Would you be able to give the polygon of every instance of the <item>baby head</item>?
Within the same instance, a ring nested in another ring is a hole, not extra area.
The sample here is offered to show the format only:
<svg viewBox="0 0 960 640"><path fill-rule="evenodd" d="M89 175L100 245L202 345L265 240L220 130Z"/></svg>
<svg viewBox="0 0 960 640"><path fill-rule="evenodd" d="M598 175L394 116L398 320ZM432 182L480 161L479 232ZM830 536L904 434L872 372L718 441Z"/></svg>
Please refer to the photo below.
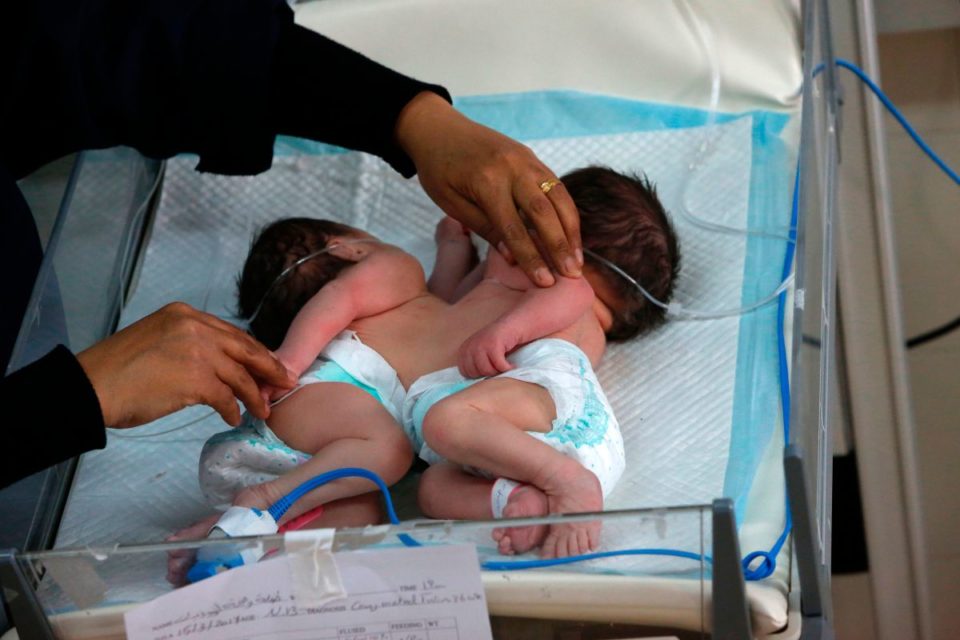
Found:
<svg viewBox="0 0 960 640"><path fill-rule="evenodd" d="M655 298L665 304L670 300L679 271L680 259L676 234L652 184L644 177L624 175L607 168L594 166L576 170L562 177L562 181L578 208L581 219L581 234L584 247L612 262L636 280ZM601 299L613 311L613 322L606 336L611 340L628 340L664 323L667 311L647 300L631 283L602 263L586 255L585 275Z"/></svg>
<svg viewBox="0 0 960 640"><path fill-rule="evenodd" d="M363 253L359 248L365 245L344 245L342 250L319 255L299 265L278 282L277 277L300 259L333 245L333 240L374 239L370 235L352 227L332 221L307 218L289 218L276 221L262 230L254 240L238 281L238 309L240 318L249 319L256 314L250 323L250 332L269 349L278 349L295 316L312 296L358 258L351 255L351 251Z"/></svg>

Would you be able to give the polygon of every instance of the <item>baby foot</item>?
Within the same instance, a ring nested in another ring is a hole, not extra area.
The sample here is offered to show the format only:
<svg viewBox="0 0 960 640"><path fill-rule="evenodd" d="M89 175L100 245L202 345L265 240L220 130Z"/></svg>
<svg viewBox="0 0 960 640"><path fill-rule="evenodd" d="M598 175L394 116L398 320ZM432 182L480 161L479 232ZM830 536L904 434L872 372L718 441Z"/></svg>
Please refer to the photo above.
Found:
<svg viewBox="0 0 960 640"><path fill-rule="evenodd" d="M187 573L196 561L196 549L177 549L168 553L167 568L168 566L167 581L175 587L183 586L187 581ZM205 538L210 529L220 518L222 514L215 514L175 533L167 538L166 541L191 540L196 540Z"/></svg>
<svg viewBox="0 0 960 640"><path fill-rule="evenodd" d="M569 465L566 471L556 477L555 490L545 489L549 514L600 511L603 507L603 499L601 487L597 478L593 473L578 465ZM540 555L544 558L563 557L586 554L596 549L599 543L601 525L600 521L592 521L552 525L543 541Z"/></svg>
<svg viewBox="0 0 960 640"><path fill-rule="evenodd" d="M515 553L524 553L540 545L547 534L547 527L543 525L532 526L495 528L492 534L493 539L498 542L498 552L504 555L511 555ZM508 518L534 517L543 516L548 513L548 502L547 497L542 491L531 485L524 485L513 490L503 511L503 517Z"/></svg>

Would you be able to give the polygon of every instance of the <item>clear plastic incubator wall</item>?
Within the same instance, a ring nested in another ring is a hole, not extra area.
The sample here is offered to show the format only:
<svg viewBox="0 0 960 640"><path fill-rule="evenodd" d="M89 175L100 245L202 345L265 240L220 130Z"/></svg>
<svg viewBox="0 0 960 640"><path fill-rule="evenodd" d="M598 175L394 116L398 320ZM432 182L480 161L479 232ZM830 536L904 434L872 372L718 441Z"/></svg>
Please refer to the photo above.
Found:
<svg viewBox="0 0 960 640"><path fill-rule="evenodd" d="M554 620L571 634L598 626L631 638L656 630L683 637L818 637L829 632L830 419L836 362L834 355L835 272L832 236L837 114L828 22L822 2L666 0L548 1L332 0L297 4L297 21L404 72L448 86L462 112L529 145L558 175L588 163L644 173L653 181L679 232L683 264L669 323L646 336L610 348L597 372L623 428L628 470L604 506L601 557L571 564L520 569L508 563L537 558L498 556L490 535L495 523L437 523L418 516L411 476L392 489L402 524L336 532L334 550L340 554L398 545L398 532L433 544L475 543L495 637L509 637L527 621ZM273 169L259 176L236 178L197 173L191 156L158 162L125 148L86 152L77 160L14 358L21 367L61 341L76 352L175 299L233 320L236 278L254 231L273 219L291 215L335 218L361 227L414 253L430 269L433 227L442 214L413 180L404 180L378 158L295 139L278 139ZM37 519L39 548L2 555L0 575L9 609L22 637L124 638L123 612L173 589L165 580L167 552L205 543L163 543L166 536L210 514L197 485L197 459L204 440L227 426L206 407L194 407L137 430L109 433L107 447L57 469L49 509ZM282 550L283 535L242 542Z"/></svg>

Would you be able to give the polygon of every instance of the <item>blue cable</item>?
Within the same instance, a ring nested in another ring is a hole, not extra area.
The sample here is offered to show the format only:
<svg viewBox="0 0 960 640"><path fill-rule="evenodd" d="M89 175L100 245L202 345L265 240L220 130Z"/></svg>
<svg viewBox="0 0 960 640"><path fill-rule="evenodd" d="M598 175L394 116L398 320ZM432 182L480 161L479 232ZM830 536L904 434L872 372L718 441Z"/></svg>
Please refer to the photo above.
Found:
<svg viewBox="0 0 960 640"><path fill-rule="evenodd" d="M652 549L627 549L578 555L560 558L517 561L488 561L480 564L484 569L498 571L506 571L539 568L569 564L591 560L618 556L635 555L655 555L676 557L712 563L712 557L679 550L651 548Z"/></svg>
<svg viewBox="0 0 960 640"><path fill-rule="evenodd" d="M658 555L689 559L699 562L713 563L711 556L670 549L651 548L647 549L627 549L558 558L515 561L490 561L480 564L486 570L506 571L549 567L618 556ZM375 483L384 497L388 517L393 525L400 524L387 485L374 472L360 468L344 468L322 474L305 482L269 508L269 513L277 520L304 494L330 481L347 477L363 477ZM836 64L851 71L861 79L881 101L922 150L953 180L960 186L960 177L927 145L879 87L858 67L849 61L837 58ZM745 579L749 581L761 580L771 575L776 568L776 560L793 526L788 497L784 529L769 551L758 550L750 553L741 560ZM781 292L777 302L777 324L780 396L784 431L784 443L789 443L790 425L790 387L784 329L786 304L786 292ZM794 184L789 235L784 258L781 282L789 276L794 259L798 221L800 169L798 164ZM408 534L398 534L398 538L407 546L423 546ZM822 63L812 71L815 77L823 68ZM758 558L763 561L757 566L750 568Z"/></svg>
<svg viewBox="0 0 960 640"><path fill-rule="evenodd" d="M780 398L784 432L784 445L789 442L791 409L789 372L784 328L786 304L786 292L781 292L777 302L777 325ZM771 575L776 568L776 560L792 528L792 518L789 506L789 498L786 496L786 509L784 529L769 551L753 551L742 559L745 580L761 580ZM790 275L794 257L798 220L800 167L798 162L794 185L789 236L790 240L787 244L781 276L781 282ZM757 558L762 558L762 563L754 568L750 567Z"/></svg>
<svg viewBox="0 0 960 640"><path fill-rule="evenodd" d="M361 468L348 467L330 471L314 477L304 482L271 506L267 511L278 523L280 519L293 504L307 493L334 480L350 477L359 477L368 479L375 484L384 497L387 515L391 523L396 525L401 523L395 511L389 490L384 481L374 472ZM421 546L419 542L406 534L398 534L398 538L407 546Z"/></svg>
<svg viewBox="0 0 960 640"><path fill-rule="evenodd" d="M942 171L956 183L960 186L960 175L946 164L920 136L897 108L876 84L855 64L845 59L835 58L836 65L852 72L870 89L910 136L914 141Z"/></svg>

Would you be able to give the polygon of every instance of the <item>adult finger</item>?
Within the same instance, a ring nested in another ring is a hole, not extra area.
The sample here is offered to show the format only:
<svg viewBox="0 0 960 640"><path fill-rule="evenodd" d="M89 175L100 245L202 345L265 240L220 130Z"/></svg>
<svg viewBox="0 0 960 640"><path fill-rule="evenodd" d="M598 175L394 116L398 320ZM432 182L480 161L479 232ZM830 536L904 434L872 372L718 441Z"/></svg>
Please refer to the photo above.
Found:
<svg viewBox="0 0 960 640"><path fill-rule="evenodd" d="M220 362L215 364L217 375L222 382L232 389L233 393L256 418L265 419L269 416L269 406L264 400L260 392L260 388L244 367L224 355Z"/></svg>
<svg viewBox="0 0 960 640"><path fill-rule="evenodd" d="M488 191L479 196L483 199L479 203L488 214L517 263L534 283L543 287L551 286L555 280L531 238L514 204L512 194L506 192L492 193Z"/></svg>
<svg viewBox="0 0 960 640"><path fill-rule="evenodd" d="M204 398L204 403L208 405L220 414L224 421L235 427L240 424L241 415L237 405L235 396L229 386L221 382L210 386L207 391Z"/></svg>
<svg viewBox="0 0 960 640"><path fill-rule="evenodd" d="M483 210L459 194L451 193L449 201L444 202L444 210L448 215L467 227L488 242L491 246L495 247L501 242L501 236L498 230Z"/></svg>
<svg viewBox="0 0 960 640"><path fill-rule="evenodd" d="M561 182L552 187L547 193L547 197L553 205L565 234L568 246L572 249L578 268L582 268L584 261L582 240L580 232L580 219L579 212L565 185Z"/></svg>
<svg viewBox="0 0 960 640"><path fill-rule="evenodd" d="M215 316L195 309L183 303L173 303L162 310L183 320L183 326L188 332L195 333L194 327L203 327L216 331L209 339L216 340L222 350L250 371L257 378L265 382L285 388L291 387L295 382L282 363L278 361L268 349L251 336L237 327Z"/></svg>
<svg viewBox="0 0 960 640"><path fill-rule="evenodd" d="M264 346L248 335L242 332L237 333L226 331L220 331L220 347L229 357L249 371L253 377L265 383L285 389L289 389L296 384L296 380L279 360Z"/></svg>
<svg viewBox="0 0 960 640"><path fill-rule="evenodd" d="M558 182L551 180L539 185L525 182L516 188L515 200L520 203L523 212L535 228L543 248L555 267L564 275L571 277L580 277L581 269L555 206L541 188L545 185L554 184L548 191L552 192L561 188Z"/></svg>

